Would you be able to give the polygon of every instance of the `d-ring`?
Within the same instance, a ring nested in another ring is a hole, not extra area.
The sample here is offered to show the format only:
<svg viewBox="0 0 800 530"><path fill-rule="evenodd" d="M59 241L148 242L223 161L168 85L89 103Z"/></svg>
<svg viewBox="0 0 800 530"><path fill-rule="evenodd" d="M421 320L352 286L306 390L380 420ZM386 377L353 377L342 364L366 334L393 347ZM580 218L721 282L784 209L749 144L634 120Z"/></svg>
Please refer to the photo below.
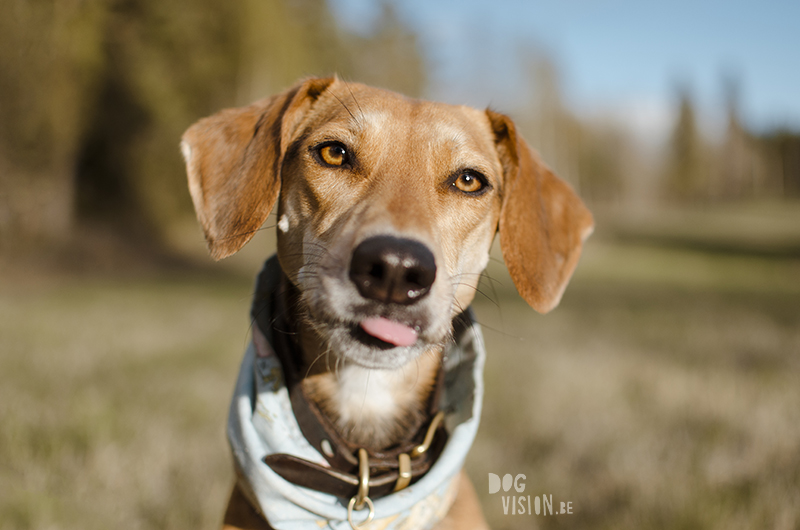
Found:
<svg viewBox="0 0 800 530"><path fill-rule="evenodd" d="M354 523L352 517L353 508L356 502L356 495L350 499L348 506L347 519L350 525L353 530L362 530L362 525L368 525L373 519L375 514L373 501L368 496L364 497L363 501L367 506L369 510L367 518L359 524Z"/></svg>
<svg viewBox="0 0 800 530"><path fill-rule="evenodd" d="M359 484L357 493L355 497L355 508L359 510L363 509L365 500L368 496L369 490L369 469L368 454L366 450L362 448L358 449L359 469Z"/></svg>

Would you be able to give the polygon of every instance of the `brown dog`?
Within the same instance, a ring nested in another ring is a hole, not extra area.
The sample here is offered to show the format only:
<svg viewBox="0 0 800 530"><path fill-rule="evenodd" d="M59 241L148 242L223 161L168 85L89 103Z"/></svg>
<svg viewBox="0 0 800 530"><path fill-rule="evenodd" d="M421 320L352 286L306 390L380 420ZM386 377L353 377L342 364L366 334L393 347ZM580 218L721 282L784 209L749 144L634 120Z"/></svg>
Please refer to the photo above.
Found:
<svg viewBox="0 0 800 530"><path fill-rule="evenodd" d="M235 253L256 233L278 201L278 260L282 271L280 305L292 326L301 393L347 447L369 448L369 456L404 444L417 433L432 429L429 408L447 342L452 340L454 319L470 305L498 229L504 258L518 291L533 308L544 313L556 306L579 259L582 243L593 229L592 216L569 186L552 174L518 134L512 121L500 113L410 99L388 91L331 79L309 79L283 93L242 108L225 110L199 121L186 132L182 143L193 201L213 258L219 259ZM471 485L462 472L455 503L437 528L478 529L486 526ZM226 528L269 528L244 488L235 487L225 518Z"/></svg>

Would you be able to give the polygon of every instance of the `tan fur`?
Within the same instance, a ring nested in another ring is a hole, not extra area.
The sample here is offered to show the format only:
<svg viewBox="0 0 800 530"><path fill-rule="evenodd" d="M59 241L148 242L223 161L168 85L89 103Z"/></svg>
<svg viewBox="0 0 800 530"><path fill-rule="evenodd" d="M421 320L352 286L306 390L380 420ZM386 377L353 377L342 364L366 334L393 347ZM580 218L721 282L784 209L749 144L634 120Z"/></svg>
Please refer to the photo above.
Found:
<svg viewBox="0 0 800 530"><path fill-rule="evenodd" d="M367 386L374 388L378 385L385 385L384 390L392 395L394 403L392 410L386 410L384 403L364 403L364 392L354 392L343 385L335 371L326 371L307 377L303 382L309 397L318 403L322 409L348 438L370 446L385 447L390 446L407 432L416 432L426 419L427 397L433 388L440 363L441 352L432 352L417 360L414 366L396 372L388 371L374 371L367 375L368 381ZM341 370L353 370L357 367L346 367Z"/></svg>
<svg viewBox="0 0 800 530"><path fill-rule="evenodd" d="M557 305L580 257L582 243L592 232L594 225L592 215L569 185L556 177L517 133L513 122L505 116L488 110L489 117L499 141L498 149L504 165L508 189L505 197L499 226L501 247L508 270L520 294L535 310L546 313Z"/></svg>
<svg viewBox="0 0 800 530"><path fill-rule="evenodd" d="M525 143L508 117L494 112L409 99L395 93L333 79L310 79L279 95L240 109L229 109L198 122L186 132L182 146L186 160L191 194L212 255L219 259L239 250L259 228L278 201L278 258L284 272L300 294L295 314L307 377L302 384L350 442L388 447L421 423L444 346L449 339L451 319L471 303L495 233L499 230L502 250L511 275L521 295L536 311L547 312L557 305L580 256L582 243L593 228L592 216L569 186L557 178ZM371 236L387 234L412 239L432 250L437 266L436 279L427 297L412 308L391 309L398 321L420 322L418 345L402 350L376 353L349 343L342 322L350 318L358 302L346 274L349 256L358 243ZM462 472L458 498L439 530L487 528L471 485ZM226 528L269 528L236 487L225 517ZM332 141L343 143L355 162L352 167L332 169L315 159L314 147ZM447 184L463 170L479 171L490 184L481 196L466 196Z"/></svg>

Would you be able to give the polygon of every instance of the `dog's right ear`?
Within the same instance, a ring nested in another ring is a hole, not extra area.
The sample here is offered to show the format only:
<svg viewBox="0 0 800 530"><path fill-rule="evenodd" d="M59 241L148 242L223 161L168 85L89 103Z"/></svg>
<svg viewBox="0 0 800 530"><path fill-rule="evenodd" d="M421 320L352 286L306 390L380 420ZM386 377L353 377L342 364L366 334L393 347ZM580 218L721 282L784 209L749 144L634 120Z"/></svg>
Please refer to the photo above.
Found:
<svg viewBox="0 0 800 530"><path fill-rule="evenodd" d="M183 135L181 145L186 164L190 193L212 257L221 259L235 253L251 239L266 219L276 200L280 189L280 169L284 155L295 130L320 95L334 82L335 78L310 79L276 96L258 101L246 107L226 109L195 123Z"/></svg>

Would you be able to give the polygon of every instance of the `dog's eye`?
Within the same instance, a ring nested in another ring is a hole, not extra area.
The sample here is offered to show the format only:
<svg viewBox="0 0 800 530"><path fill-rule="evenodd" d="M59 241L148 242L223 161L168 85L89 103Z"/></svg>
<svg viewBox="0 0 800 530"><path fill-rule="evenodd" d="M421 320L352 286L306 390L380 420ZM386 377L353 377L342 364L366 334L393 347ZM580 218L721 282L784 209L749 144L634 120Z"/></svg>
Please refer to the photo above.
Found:
<svg viewBox="0 0 800 530"><path fill-rule="evenodd" d="M453 185L462 192L473 195L480 194L488 185L488 184L484 176L477 173L471 172L464 172L457 176L457 178L453 181Z"/></svg>
<svg viewBox="0 0 800 530"><path fill-rule="evenodd" d="M347 150L342 144L336 142L323 144L317 150L319 157L324 164L334 167L339 167L348 163L349 157Z"/></svg>

